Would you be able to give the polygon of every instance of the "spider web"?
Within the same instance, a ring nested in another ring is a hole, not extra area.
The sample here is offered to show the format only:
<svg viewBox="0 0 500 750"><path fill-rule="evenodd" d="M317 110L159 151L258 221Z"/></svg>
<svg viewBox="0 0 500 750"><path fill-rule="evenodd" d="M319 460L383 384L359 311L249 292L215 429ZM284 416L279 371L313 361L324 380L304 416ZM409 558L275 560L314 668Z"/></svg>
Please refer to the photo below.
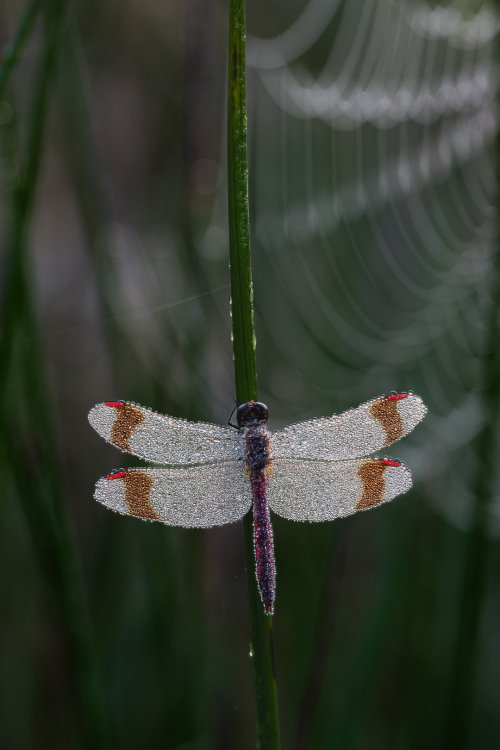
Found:
<svg viewBox="0 0 500 750"><path fill-rule="evenodd" d="M467 527L472 503L470 484L476 458L470 445L483 420L477 382L485 310L489 300L495 217L495 185L493 146L497 128L497 73L493 47L500 20L486 5L468 16L460 3L434 8L420 2L313 0L279 7L272 21L283 29L274 38L248 37L248 91L253 252L260 393L272 408L273 426L343 410L390 390L414 389L429 405L429 414L421 427L397 449L436 508L461 527ZM220 289L227 283L225 185L221 185L210 224L196 239L206 289ZM205 375L210 372L210 392L215 394L214 416L227 413L227 393L232 391L230 354L224 337L207 342ZM193 300L170 325L180 338L188 315L195 330L205 315L227 335L227 295L219 294L203 305ZM145 362L164 360L164 323L129 321ZM139 309L162 277L152 263L150 277L141 283L141 273L127 271L129 297ZM172 258L168 260L175 298L191 292L178 287ZM492 508L491 532L500 530L500 507Z"/></svg>
<svg viewBox="0 0 500 750"><path fill-rule="evenodd" d="M421 430L400 450L437 508L460 526L467 526L471 504L469 482L474 461L470 444L483 419L475 387L483 317L489 294L495 196L491 148L497 127L495 103L497 88L493 46L499 19L485 6L472 16L464 16L459 5L436 8L413 2L340 3L311 0L284 31L271 39L250 38L249 47L254 115L255 225L256 261L256 284L259 315L276 333L284 329L295 345L284 350L277 334L272 343L285 362L270 399L311 403L311 391L329 397L338 411L369 393L407 387L422 393L431 410ZM298 376L289 390L285 369ZM272 302L278 288L282 297L280 309ZM500 508L495 508L491 526L496 528Z"/></svg>

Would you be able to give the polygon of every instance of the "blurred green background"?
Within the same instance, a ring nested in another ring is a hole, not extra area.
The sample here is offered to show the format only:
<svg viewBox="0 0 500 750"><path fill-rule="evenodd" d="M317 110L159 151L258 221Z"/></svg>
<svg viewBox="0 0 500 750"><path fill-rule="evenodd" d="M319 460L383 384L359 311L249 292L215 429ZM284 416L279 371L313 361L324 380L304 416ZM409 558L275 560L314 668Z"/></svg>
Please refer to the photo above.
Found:
<svg viewBox="0 0 500 750"><path fill-rule="evenodd" d="M495 162L498 18L489 6L463 1L444 6L382 0L256 0L248 6L248 91L252 238L260 398L271 408L271 429L302 419L338 412L393 389L418 391L430 412L416 432L390 452L413 468L415 486L408 495L378 510L331 524L297 524L274 518L278 578L275 648L284 748L299 749L493 748L499 743L500 509L496 471L498 411L496 339L498 291ZM226 2L6 1L0 8L1 41L12 45L0 73L1 307L0 360L2 489L0 493L0 747L5 748L166 748L178 750L250 749L255 743L255 716L242 524L206 531L173 529L118 516L93 503L94 481L126 460L93 433L85 417L91 405L105 399L129 399L176 416L225 423L233 407L234 387L230 330L225 148Z"/></svg>

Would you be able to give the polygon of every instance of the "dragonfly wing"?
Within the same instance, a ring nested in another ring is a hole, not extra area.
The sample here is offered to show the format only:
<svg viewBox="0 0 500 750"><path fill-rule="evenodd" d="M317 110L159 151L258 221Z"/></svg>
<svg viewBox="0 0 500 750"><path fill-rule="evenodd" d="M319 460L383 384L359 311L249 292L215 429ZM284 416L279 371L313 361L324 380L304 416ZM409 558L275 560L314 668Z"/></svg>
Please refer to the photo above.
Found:
<svg viewBox="0 0 500 750"><path fill-rule="evenodd" d="M314 522L332 520L374 507L408 491L412 484L410 471L399 462L386 459L366 459L355 461L318 461L275 459L272 463L272 469L268 484L268 500L270 508L276 513L290 520Z"/></svg>
<svg viewBox="0 0 500 750"><path fill-rule="evenodd" d="M236 430L206 423L200 423L169 417L132 403L119 401L99 403L89 413L89 422L102 437L119 449L151 462L163 464L196 464L237 459L243 455L243 445L242 438Z"/></svg>
<svg viewBox="0 0 500 750"><path fill-rule="evenodd" d="M341 414L299 423L290 426L272 436L272 453L274 458L301 458L319 460L340 460L365 456L375 451L380 450L406 435L422 420L426 412L425 405L420 397L411 393L405 393L379 397Z"/></svg>
<svg viewBox="0 0 500 750"><path fill-rule="evenodd" d="M114 511L148 520L160 521L168 525L199 528L223 525L239 520L247 513L251 505L251 489L241 461L182 468L152 469L140 468L118 471L97 481L94 498Z"/></svg>

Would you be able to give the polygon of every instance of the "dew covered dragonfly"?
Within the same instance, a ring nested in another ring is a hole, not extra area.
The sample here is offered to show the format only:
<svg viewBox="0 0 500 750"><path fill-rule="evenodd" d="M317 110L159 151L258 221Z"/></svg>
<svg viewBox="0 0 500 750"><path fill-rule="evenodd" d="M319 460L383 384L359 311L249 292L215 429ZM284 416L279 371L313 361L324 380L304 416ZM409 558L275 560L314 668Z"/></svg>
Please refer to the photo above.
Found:
<svg viewBox="0 0 500 750"><path fill-rule="evenodd" d="M274 433L267 431L268 410L264 403L249 401L236 409L237 425L225 427L173 418L126 401L108 401L97 405L89 412L89 421L99 435L118 448L162 467L118 469L96 483L95 499L116 512L174 526L202 528L223 525L242 519L253 504L253 525L257 583L265 612L273 614L276 588L276 571L270 509L287 520L316 522L332 520L380 505L409 490L412 484L410 471L395 459L368 457L412 431L425 415L427 409L419 396L404 392L380 397L338 415L301 422Z"/></svg>

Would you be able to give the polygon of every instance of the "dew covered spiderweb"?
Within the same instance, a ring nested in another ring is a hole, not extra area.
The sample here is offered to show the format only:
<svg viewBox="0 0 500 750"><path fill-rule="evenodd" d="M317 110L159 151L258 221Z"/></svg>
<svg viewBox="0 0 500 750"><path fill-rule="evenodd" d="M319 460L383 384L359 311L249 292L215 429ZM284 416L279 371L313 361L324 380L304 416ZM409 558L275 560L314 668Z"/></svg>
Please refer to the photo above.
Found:
<svg viewBox="0 0 500 750"><path fill-rule="evenodd" d="M499 22L486 7L467 17L451 6L433 9L420 2L334 3L317 1L306 4L291 24L273 39L251 39L249 60L253 70L252 101L255 112L254 144L256 277L259 319L273 318L268 330L283 361L280 378L270 369L271 399L315 406L316 399L330 398L336 410L389 388L414 388L428 402L430 414L409 442L390 450L404 456L436 507L457 523L466 526L471 502L469 485L474 457L469 444L482 421L475 387L483 317L488 300L494 217L494 178L491 146L496 132L496 73L492 46ZM286 342L293 341L284 352L279 333L287 329ZM281 305L272 302L278 288Z"/></svg>
<svg viewBox="0 0 500 750"><path fill-rule="evenodd" d="M478 365L490 288L495 212L493 144L497 128L495 101L497 88L493 46L500 23L487 5L468 12L460 3L434 7L422 2L303 0L274 4L267 17L249 9L248 80L252 234L260 396L273 409L271 428L314 416L339 412L390 390L414 389L428 402L429 414L421 427L390 453L404 459L436 508L461 527L468 525L475 458L471 443L483 420L477 389ZM227 282L225 184L220 180L210 222L198 232L195 244L206 289L218 289ZM206 368L181 365L209 375L217 416L227 413L227 394L232 392L231 354L225 338L210 333L205 348ZM172 330L181 345L188 315L194 330L205 315L227 335L227 291L186 305L172 320ZM135 339L142 341L144 364L162 362L168 356L160 330L149 317L146 327L139 318L127 324ZM127 277L139 308L142 289L161 283L152 259L147 281L142 270ZM158 297L178 291L174 256L169 267L172 290L159 289ZM500 528L500 507L494 508L490 528ZM224 174L224 147L219 158Z"/></svg>

